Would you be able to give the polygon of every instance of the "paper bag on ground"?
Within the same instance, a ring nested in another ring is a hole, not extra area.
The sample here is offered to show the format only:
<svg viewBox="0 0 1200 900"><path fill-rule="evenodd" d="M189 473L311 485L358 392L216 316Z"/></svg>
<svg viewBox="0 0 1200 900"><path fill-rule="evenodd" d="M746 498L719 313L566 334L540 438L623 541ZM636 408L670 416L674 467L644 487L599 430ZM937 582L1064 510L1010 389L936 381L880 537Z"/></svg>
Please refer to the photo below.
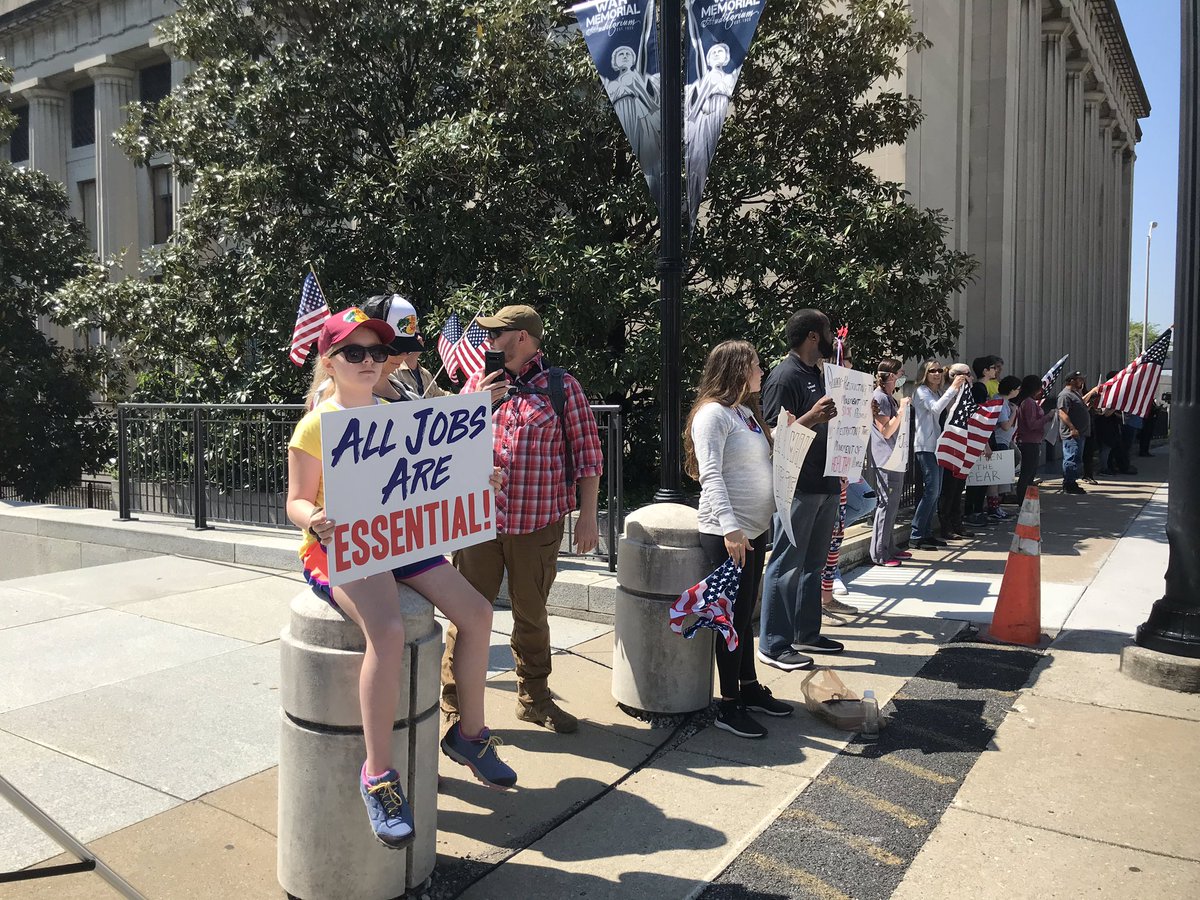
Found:
<svg viewBox="0 0 1200 900"><path fill-rule="evenodd" d="M855 731L861 729L863 722L861 698L847 686L833 670L826 668L816 668L802 682L802 691L807 711L842 730Z"/></svg>

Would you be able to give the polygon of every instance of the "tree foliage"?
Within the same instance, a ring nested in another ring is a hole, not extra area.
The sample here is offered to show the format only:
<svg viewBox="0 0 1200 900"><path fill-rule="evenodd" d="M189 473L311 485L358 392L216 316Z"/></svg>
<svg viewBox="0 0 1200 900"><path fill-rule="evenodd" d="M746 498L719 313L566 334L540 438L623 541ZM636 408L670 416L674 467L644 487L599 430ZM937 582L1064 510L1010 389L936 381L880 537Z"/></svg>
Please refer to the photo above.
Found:
<svg viewBox="0 0 1200 900"><path fill-rule="evenodd" d="M548 354L577 372L593 397L622 405L630 419L629 471L651 473L656 466L659 362L656 211L571 16L552 0L367 0L349 4L318 0L183 0L163 35L196 70L156 111L137 111L122 139L138 160L169 151L192 194L173 239L156 262L160 279L110 282L99 268L62 294L63 310L79 321L100 322L124 339L147 400L294 400L304 377L286 360L302 275L311 262L336 309L388 286L413 298L429 332L452 310L464 315L516 301L539 307L548 323ZM909 206L900 187L880 182L861 160L864 153L902 141L920 119L916 100L876 87L897 72L898 56L923 47L903 0L852 0L837 7L818 0L767 4L709 179L706 206L690 243L684 314L685 377L692 381L709 346L726 337L747 337L771 360L783 353L782 326L794 309L817 305L850 330L858 359L950 353L958 331L946 301L970 277L970 259L944 246L945 216Z"/></svg>
<svg viewBox="0 0 1200 900"><path fill-rule="evenodd" d="M1142 339L1143 323L1139 321L1130 321L1128 335L1128 360L1133 361L1142 351ZM1146 329L1146 348L1154 343L1161 335L1163 331L1161 326L1151 322Z"/></svg>
<svg viewBox="0 0 1200 900"><path fill-rule="evenodd" d="M8 161L0 161L0 398L0 483L15 486L19 497L41 501L58 487L76 483L85 469L94 470L103 458L104 423L96 414L91 397L104 367L103 354L65 349L38 330L38 318L49 313L51 293L80 271L78 258L88 249L81 225L69 215L66 195L61 185L36 172L18 170ZM0 142L6 139L14 122L10 112L0 105ZM11 71L0 66L0 81L10 81Z"/></svg>

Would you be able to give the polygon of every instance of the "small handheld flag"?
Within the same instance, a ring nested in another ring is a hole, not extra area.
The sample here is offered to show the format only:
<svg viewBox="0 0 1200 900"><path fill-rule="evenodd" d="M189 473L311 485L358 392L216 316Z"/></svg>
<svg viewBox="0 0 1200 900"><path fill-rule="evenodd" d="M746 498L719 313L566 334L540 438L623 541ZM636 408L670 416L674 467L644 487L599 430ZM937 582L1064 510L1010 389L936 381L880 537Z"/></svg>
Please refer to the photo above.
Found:
<svg viewBox="0 0 1200 900"><path fill-rule="evenodd" d="M1042 387L1048 394L1060 375L1070 354L1066 354L1055 364L1047 371L1042 380Z"/></svg>
<svg viewBox="0 0 1200 900"><path fill-rule="evenodd" d="M461 321L456 313L451 313L442 327L438 340L438 351L443 361L445 371L451 379L456 379L456 374L461 372L465 377L469 377L482 368L484 363L484 355L490 344L488 333L474 321L464 330Z"/></svg>
<svg viewBox="0 0 1200 900"><path fill-rule="evenodd" d="M317 338L325 321L330 315L330 310L314 273L310 272L304 279L296 322L294 327L289 357L296 366L303 366L309 354L312 344Z"/></svg>
<svg viewBox="0 0 1200 900"><path fill-rule="evenodd" d="M671 631L691 639L700 628L711 628L723 637L729 650L735 650L739 642L733 623L733 608L740 585L741 568L728 559L697 584L683 592L669 610ZM682 621L690 614L695 614L698 619L685 630Z"/></svg>
<svg viewBox="0 0 1200 900"><path fill-rule="evenodd" d="M1172 328L1168 328L1160 337L1123 370L1100 386L1101 394L1100 404L1103 408L1112 409L1141 417L1146 415L1156 392L1170 345Z"/></svg>

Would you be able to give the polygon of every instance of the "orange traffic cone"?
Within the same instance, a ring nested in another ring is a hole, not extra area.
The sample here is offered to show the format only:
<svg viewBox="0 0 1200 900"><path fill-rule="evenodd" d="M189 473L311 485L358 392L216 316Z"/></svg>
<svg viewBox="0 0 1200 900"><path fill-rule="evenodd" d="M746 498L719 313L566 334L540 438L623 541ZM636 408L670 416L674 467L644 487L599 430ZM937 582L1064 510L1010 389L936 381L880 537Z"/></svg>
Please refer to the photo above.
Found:
<svg viewBox="0 0 1200 900"><path fill-rule="evenodd" d="M987 636L995 640L1031 646L1038 646L1041 639L1040 616L1040 501L1038 488L1030 486L1021 508L995 611Z"/></svg>

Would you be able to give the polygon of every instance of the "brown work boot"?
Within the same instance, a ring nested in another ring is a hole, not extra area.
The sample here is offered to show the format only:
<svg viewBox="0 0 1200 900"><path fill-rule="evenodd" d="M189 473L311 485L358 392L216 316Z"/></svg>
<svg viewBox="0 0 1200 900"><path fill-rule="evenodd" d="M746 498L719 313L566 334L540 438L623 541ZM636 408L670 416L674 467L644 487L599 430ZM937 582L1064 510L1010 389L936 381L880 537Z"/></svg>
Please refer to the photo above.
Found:
<svg viewBox="0 0 1200 900"><path fill-rule="evenodd" d="M576 731L578 727L578 719L558 706L550 697L542 700L526 703L518 700L517 707L517 716L520 720L537 724L557 733L571 733Z"/></svg>

